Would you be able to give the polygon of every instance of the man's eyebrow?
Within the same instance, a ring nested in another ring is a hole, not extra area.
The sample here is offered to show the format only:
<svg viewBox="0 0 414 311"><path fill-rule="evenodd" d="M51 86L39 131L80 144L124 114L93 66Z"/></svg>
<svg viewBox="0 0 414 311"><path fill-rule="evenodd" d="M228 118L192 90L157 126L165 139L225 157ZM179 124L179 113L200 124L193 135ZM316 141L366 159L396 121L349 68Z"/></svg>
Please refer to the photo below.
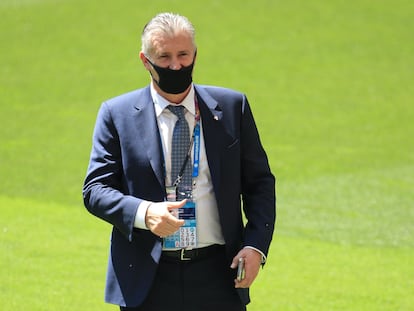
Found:
<svg viewBox="0 0 414 311"><path fill-rule="evenodd" d="M168 52L160 52L162 53L157 53L156 56L159 57L164 56L168 56L172 54Z"/></svg>

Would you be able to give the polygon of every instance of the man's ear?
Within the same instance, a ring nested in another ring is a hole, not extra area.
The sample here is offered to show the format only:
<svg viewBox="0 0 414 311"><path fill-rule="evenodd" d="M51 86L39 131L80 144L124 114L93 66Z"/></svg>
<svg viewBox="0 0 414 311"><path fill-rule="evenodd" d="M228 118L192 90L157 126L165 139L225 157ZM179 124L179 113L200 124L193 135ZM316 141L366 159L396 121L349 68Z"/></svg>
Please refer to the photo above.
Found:
<svg viewBox="0 0 414 311"><path fill-rule="evenodd" d="M149 71L151 68L151 67L150 63L149 63L147 58L143 52L141 51L139 54L139 56L145 68Z"/></svg>

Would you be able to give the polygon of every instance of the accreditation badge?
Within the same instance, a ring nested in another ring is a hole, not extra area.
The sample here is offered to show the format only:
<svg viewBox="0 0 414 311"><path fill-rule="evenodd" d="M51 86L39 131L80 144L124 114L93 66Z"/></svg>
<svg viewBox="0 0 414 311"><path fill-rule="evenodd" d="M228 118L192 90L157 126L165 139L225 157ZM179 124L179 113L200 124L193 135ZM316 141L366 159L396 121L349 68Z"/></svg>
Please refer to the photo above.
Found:
<svg viewBox="0 0 414 311"><path fill-rule="evenodd" d="M185 221L184 225L172 235L163 238L163 249L189 248L193 248L197 247L197 232L196 209L196 205L192 198L190 189L189 192L177 189L177 197L181 200L185 198L187 199L185 206L179 209L173 210L172 212L176 217ZM170 198L172 198L174 194L170 193ZM167 197L168 195L168 191L173 192L167 189Z"/></svg>

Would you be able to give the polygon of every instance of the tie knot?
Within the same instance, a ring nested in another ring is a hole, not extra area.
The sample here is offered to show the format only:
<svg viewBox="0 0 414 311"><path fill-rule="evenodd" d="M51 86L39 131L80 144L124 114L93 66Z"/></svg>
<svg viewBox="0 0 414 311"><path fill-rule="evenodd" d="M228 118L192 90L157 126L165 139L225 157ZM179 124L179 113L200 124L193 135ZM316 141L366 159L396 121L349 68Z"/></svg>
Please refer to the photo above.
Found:
<svg viewBox="0 0 414 311"><path fill-rule="evenodd" d="M177 106L170 105L169 104L168 109L176 115L179 119L183 119L185 111L184 112L185 107L181 105Z"/></svg>

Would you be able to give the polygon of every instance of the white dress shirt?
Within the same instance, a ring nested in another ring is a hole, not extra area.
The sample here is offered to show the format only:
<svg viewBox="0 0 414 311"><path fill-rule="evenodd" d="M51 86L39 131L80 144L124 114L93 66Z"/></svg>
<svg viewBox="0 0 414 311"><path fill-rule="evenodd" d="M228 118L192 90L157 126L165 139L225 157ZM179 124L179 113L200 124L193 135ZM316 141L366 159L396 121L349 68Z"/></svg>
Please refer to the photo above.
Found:
<svg viewBox="0 0 414 311"><path fill-rule="evenodd" d="M198 239L197 247L203 247L215 244L225 244L220 225L218 211L205 149L202 125L202 120L200 120L200 149L199 174L192 182L196 184L193 193L196 204L197 231ZM165 162L166 176L165 185L168 186L174 182L171 177L171 149L173 130L176 122L178 118L167 108L171 103L157 93L151 83L151 92L161 138ZM180 105L184 106L186 110L185 116L190 128L190 138L195 124L195 96L194 87L192 86L189 93ZM145 217L146 211L151 202L143 201L138 208L134 226L143 229L148 229L145 224ZM194 147L191 156L191 164L193 160Z"/></svg>

